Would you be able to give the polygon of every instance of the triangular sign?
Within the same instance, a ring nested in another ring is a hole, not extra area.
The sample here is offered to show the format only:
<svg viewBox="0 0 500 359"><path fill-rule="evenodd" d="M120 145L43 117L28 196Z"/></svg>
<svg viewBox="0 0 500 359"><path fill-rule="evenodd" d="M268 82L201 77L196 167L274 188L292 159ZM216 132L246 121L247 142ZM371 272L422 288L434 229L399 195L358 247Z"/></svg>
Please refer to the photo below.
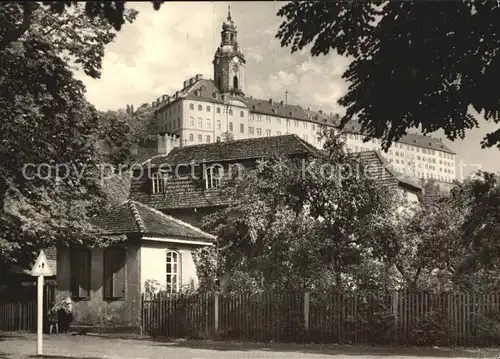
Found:
<svg viewBox="0 0 500 359"><path fill-rule="evenodd" d="M33 267L32 266L31 275L34 276L52 276L52 272L48 264L46 256L43 250L41 250L39 255Z"/></svg>

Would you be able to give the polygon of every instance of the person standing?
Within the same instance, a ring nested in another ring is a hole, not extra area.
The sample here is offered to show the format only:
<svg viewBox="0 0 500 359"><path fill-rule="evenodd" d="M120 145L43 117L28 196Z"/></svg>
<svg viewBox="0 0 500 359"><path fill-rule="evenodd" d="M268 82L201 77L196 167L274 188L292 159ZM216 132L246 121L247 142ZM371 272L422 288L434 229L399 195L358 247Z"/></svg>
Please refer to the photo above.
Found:
<svg viewBox="0 0 500 359"><path fill-rule="evenodd" d="M52 334L53 327L54 328L57 335L59 332L59 317L58 312L60 308L57 305L55 301L54 300L48 314L49 314L48 322L49 320L49 334Z"/></svg>

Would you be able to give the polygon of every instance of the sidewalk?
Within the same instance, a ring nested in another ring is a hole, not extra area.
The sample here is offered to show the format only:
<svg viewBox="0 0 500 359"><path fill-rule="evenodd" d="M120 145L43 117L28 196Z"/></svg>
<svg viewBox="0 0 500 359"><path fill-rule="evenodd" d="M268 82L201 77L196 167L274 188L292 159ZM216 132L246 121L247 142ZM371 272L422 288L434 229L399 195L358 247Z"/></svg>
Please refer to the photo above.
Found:
<svg viewBox="0 0 500 359"><path fill-rule="evenodd" d="M109 337L89 335L85 336L57 335L50 336L44 335L44 355L48 358L60 359L69 358L102 359L163 359L167 358L184 359L233 359L254 358L301 359L321 359L325 358L346 359L365 358L369 359L398 358L425 358L429 359L446 358L487 358L494 359L500 350L418 349L393 349L342 346L297 345L273 344L255 344L221 343L193 341L162 342L145 339L121 339ZM0 359L23 359L36 357L36 334L7 333L2 337L0 332Z"/></svg>

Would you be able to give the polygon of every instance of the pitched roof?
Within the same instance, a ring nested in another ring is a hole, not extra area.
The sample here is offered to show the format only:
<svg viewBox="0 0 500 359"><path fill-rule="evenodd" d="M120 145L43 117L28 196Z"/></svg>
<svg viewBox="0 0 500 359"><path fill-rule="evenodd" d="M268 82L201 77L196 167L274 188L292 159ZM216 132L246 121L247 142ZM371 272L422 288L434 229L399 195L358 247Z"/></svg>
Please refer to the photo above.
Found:
<svg viewBox="0 0 500 359"><path fill-rule="evenodd" d="M168 238L169 239L188 239L193 241L206 242L212 242L215 237L193 226L133 200L127 200L106 215L99 217L93 221L96 226L102 230L101 234L106 235L137 234Z"/></svg>
<svg viewBox="0 0 500 359"><path fill-rule="evenodd" d="M392 165L377 151L372 150L370 151L366 151L354 153L351 153L350 156L361 159L366 166L370 166L367 169L370 173L372 175L384 184L388 186L393 187L398 185L412 188L414 190L420 191L423 189L416 178L406 176L394 170Z"/></svg>
<svg viewBox="0 0 500 359"><path fill-rule="evenodd" d="M158 165L163 163L176 164L198 163L250 159L266 158L278 156L308 154L318 150L314 147L294 134L292 135L287 135L245 139L230 141L179 147L174 147L169 154L165 155L156 156L147 161L152 165Z"/></svg>
<svg viewBox="0 0 500 359"><path fill-rule="evenodd" d="M46 255L47 263L49 266L52 272L53 276L57 275L57 251L56 247L48 247L50 248L45 248L44 251ZM13 265L11 266L10 267L9 272L15 274L26 274L30 275L31 271L31 265L27 268L22 266L17 265ZM31 264L34 264L34 260L33 263Z"/></svg>
<svg viewBox="0 0 500 359"><path fill-rule="evenodd" d="M305 108L299 105L285 104L281 101L278 102L271 99L257 99L250 96L241 98L244 103L246 103L251 112L265 115L286 117L299 120L312 122L317 124L338 127L340 120L338 115L332 113L328 114L321 111L316 111ZM156 111L159 111L173 103L183 99L190 99L207 102L216 103L223 105L224 103L213 80L204 79L199 75L197 75L198 79L193 78L188 82L188 86L179 91L172 97L164 95L155 102ZM449 148L438 138L434 138L416 134L406 134L397 142L401 143L446 152L452 154L457 154ZM353 121L345 126L345 130L349 133L365 135L361 130L361 125L357 122ZM167 100L162 101L163 97Z"/></svg>
<svg viewBox="0 0 500 359"><path fill-rule="evenodd" d="M103 173L103 178L97 182L97 185L104 194L106 198L109 205L114 206L118 205L122 203L129 198L131 182L131 177L129 173L118 174L108 173Z"/></svg>

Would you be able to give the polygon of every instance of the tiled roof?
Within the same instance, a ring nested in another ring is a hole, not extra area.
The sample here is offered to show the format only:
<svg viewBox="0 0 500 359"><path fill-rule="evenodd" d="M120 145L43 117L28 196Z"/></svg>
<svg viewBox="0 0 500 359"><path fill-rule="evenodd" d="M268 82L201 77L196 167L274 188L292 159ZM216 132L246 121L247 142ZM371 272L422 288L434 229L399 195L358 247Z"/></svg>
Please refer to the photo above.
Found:
<svg viewBox="0 0 500 359"><path fill-rule="evenodd" d="M270 99L256 99L252 97L245 97L241 99L248 107L251 112L272 116L280 116L325 125L333 126L337 127L340 123L338 115L330 114L303 108L301 105L285 104L281 101L277 102ZM155 106L158 111L172 103L182 99L190 99L209 102L213 103L224 104L223 100L219 94L216 86L212 80L200 78L177 93L167 101L161 101ZM437 150L452 154L456 154L449 148L438 138L433 138L416 134L407 134L397 142L405 144ZM365 135L361 131L361 125L357 122L353 121L345 126L345 130L350 133Z"/></svg>
<svg viewBox="0 0 500 359"><path fill-rule="evenodd" d="M103 173L103 177L102 180L97 182L97 184L100 188L100 189L104 194L110 206L115 206L120 204L127 200L129 196L130 192L131 178L130 174L126 172L122 174L117 174Z"/></svg>
<svg viewBox="0 0 500 359"><path fill-rule="evenodd" d="M317 151L316 148L300 138L296 135L269 136L268 137L244 139L232 141L211 143L173 148L169 154L165 155L156 156L150 159L151 165L158 165L163 163L174 164L200 163L209 162L251 159L266 158L280 156L305 154Z"/></svg>
<svg viewBox="0 0 500 359"><path fill-rule="evenodd" d="M94 220L94 224L102 230L101 234L106 235L137 234L160 237L164 237L168 239L187 239L200 242L213 241L215 237L189 224L174 218L139 202L128 200L117 207L109 213Z"/></svg>
<svg viewBox="0 0 500 359"><path fill-rule="evenodd" d="M418 183L418 179L406 176L394 170L391 164L377 151L372 150L370 151L366 151L354 153L351 153L350 156L358 158L367 166L369 166L370 174L373 175L384 184L391 187L399 185L412 188L414 190L420 191L424 188Z"/></svg>

